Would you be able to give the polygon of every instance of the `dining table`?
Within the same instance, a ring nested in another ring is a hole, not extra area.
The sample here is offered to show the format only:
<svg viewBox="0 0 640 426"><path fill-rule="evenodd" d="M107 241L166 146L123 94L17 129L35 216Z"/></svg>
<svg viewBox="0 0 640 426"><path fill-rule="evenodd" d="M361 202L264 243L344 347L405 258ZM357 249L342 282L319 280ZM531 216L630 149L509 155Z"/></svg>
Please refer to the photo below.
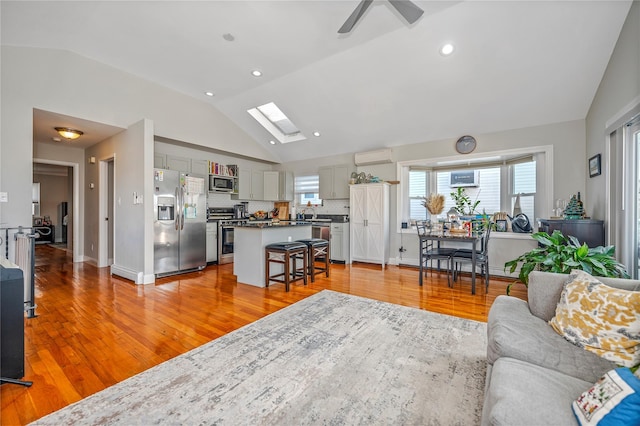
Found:
<svg viewBox="0 0 640 426"><path fill-rule="evenodd" d="M483 239L484 231L480 231L454 230L432 229L419 234L420 250L419 249L420 271L419 283L421 287L423 283L424 267L424 256L429 244L432 243L436 244L437 248L441 248L441 243L447 242L465 243L471 245L471 293L475 296L476 267L477 251L478 243Z"/></svg>

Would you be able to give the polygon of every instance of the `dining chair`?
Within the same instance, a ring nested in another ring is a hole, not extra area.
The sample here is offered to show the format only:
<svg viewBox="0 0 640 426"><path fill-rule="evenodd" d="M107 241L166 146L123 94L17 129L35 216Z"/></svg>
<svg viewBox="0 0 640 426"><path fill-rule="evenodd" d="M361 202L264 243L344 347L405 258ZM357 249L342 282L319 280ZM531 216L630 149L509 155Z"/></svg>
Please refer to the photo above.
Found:
<svg viewBox="0 0 640 426"><path fill-rule="evenodd" d="M453 267L452 256L456 249L450 248L443 248L435 246L433 240L424 240L420 239L420 248L422 255L423 266L426 274L428 267L428 263L431 262L431 269L433 274L433 262L434 260L447 262L447 266L446 270L447 276L447 282L449 286L451 285L450 276L453 272L452 267ZM427 234L427 221L416 221L416 227L419 236ZM438 263L438 270L440 270L439 265Z"/></svg>
<svg viewBox="0 0 640 426"><path fill-rule="evenodd" d="M476 251L476 269L479 265L481 268L481 274L484 278L485 282L485 291L488 291L489 279L489 251L488 251L490 236L493 223L489 223L487 228L483 235L481 236L480 249ZM453 282L456 282L461 270L461 265L464 263L472 264L472 249L457 249L452 255L452 268Z"/></svg>

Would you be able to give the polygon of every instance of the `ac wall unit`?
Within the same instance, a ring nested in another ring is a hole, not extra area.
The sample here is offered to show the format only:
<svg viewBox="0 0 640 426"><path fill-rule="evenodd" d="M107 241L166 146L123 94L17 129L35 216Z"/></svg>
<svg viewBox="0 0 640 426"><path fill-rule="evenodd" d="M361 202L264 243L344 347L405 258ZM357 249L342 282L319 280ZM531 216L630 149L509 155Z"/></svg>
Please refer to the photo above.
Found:
<svg viewBox="0 0 640 426"><path fill-rule="evenodd" d="M479 171L475 171L452 171L450 177L450 187L454 188L461 187L479 187Z"/></svg>
<svg viewBox="0 0 640 426"><path fill-rule="evenodd" d="M383 149L381 150L371 151L367 152L357 153L356 152L354 161L357 166L377 164L390 163L392 162L392 149Z"/></svg>

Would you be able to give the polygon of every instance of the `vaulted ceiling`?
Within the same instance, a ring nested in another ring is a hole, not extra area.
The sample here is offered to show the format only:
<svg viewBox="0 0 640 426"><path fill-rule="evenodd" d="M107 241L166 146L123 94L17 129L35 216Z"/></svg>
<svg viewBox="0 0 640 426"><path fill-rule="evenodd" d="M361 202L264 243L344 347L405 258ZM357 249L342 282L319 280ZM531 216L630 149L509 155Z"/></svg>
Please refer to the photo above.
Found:
<svg viewBox="0 0 640 426"><path fill-rule="evenodd" d="M346 153L585 118L629 10L631 1L415 1L426 13L415 23L409 26L387 1L374 1L350 34L340 35L336 32L360 0L310 1L231 1L1 1L1 41L5 45L66 49L142 77L214 105L282 161L288 161ZM273 100L308 137L303 142L269 145L273 138L246 111ZM441 56L438 48L450 41L456 48L451 56ZM250 75L255 68L263 72L262 78Z"/></svg>

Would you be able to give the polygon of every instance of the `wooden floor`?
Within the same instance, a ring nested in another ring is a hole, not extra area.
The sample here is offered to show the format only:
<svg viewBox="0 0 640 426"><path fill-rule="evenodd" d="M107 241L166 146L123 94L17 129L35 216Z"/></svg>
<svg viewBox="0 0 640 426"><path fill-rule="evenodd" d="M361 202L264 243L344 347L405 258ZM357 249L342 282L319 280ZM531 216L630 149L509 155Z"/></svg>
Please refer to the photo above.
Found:
<svg viewBox="0 0 640 426"><path fill-rule="evenodd" d="M114 384L320 291L327 289L485 322L488 311L494 299L504 293L509 280L491 280L488 295L482 285L478 285L478 295L470 295L470 278L463 276L452 289L447 286L446 275L429 274L422 288L418 286L418 272L416 268L389 266L385 270L368 264L332 265L330 278L318 275L315 282L304 287L296 282L288 294L281 283L267 288L258 288L237 283L233 274L233 265L209 266L204 271L160 279L154 285L138 286L126 280L110 276L107 268L97 268L86 263L73 263L66 251L46 246L37 246L36 286L37 318L25 319L25 380L34 381L30 388L9 384L0 386L1 425L26 424ZM520 284L513 286L512 295L526 299L526 289Z"/></svg>

